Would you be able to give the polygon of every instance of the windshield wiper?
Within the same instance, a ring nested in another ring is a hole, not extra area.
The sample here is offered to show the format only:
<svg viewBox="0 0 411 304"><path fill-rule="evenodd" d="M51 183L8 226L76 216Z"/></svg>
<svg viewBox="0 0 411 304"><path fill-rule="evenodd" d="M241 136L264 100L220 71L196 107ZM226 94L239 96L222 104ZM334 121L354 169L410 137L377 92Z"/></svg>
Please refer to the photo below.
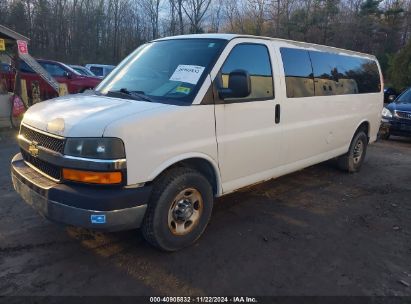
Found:
<svg viewBox="0 0 411 304"><path fill-rule="evenodd" d="M126 94L131 95L143 100L151 102L154 102L154 100L149 97L142 91L130 91L125 88L121 88L119 91Z"/></svg>
<svg viewBox="0 0 411 304"><path fill-rule="evenodd" d="M131 99L142 101L140 100L151 102L156 102L141 91L129 91L125 88L121 88L120 90L116 91L110 91L106 94L112 94L110 95L116 94L124 96L126 96Z"/></svg>
<svg viewBox="0 0 411 304"><path fill-rule="evenodd" d="M144 100L151 102L155 102L155 100L146 95L143 91L130 91L130 93Z"/></svg>

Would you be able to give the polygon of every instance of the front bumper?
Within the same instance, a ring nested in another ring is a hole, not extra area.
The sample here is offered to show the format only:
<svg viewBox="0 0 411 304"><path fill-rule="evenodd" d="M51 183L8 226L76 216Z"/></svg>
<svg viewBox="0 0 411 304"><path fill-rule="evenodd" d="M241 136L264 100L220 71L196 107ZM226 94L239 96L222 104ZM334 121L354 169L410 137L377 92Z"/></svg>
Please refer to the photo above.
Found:
<svg viewBox="0 0 411 304"><path fill-rule="evenodd" d="M11 165L11 174L14 188L28 204L48 219L65 224L106 231L117 231L138 228L142 223L151 191L151 186L145 186L138 188L127 189L75 184L60 184L49 179L27 165L22 158L20 153L13 158Z"/></svg>
<svg viewBox="0 0 411 304"><path fill-rule="evenodd" d="M380 130L384 130L388 132L389 134L399 136L403 136L407 137L411 136L411 120L400 119L392 118L394 119L389 119L383 118L381 121L381 126Z"/></svg>

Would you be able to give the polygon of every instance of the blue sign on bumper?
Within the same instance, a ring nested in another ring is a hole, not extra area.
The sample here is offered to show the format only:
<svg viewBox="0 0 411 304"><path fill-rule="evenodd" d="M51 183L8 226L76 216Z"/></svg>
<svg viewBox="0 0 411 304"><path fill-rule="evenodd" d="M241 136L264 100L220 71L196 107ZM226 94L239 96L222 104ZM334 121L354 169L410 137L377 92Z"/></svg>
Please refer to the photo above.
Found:
<svg viewBox="0 0 411 304"><path fill-rule="evenodd" d="M106 216L104 215L91 215L91 223L94 224L105 224L106 222Z"/></svg>

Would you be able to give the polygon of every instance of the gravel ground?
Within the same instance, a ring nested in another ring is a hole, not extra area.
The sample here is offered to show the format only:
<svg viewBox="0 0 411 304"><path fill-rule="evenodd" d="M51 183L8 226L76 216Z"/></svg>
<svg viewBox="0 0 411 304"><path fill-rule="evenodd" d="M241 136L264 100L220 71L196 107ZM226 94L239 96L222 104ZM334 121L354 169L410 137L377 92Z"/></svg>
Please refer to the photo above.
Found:
<svg viewBox="0 0 411 304"><path fill-rule="evenodd" d="M261 184L219 199L215 205L211 222L202 238L192 247L176 253L163 253L152 248L143 240L139 230L116 233L100 233L78 228L61 226L44 219L22 201L12 188L9 171L9 162L18 149L14 141L2 133L0 141L0 295L307 295L411 295L411 140L398 138L378 142L370 146L362 171L356 174L347 174L336 170L333 162L326 162L278 179Z"/></svg>

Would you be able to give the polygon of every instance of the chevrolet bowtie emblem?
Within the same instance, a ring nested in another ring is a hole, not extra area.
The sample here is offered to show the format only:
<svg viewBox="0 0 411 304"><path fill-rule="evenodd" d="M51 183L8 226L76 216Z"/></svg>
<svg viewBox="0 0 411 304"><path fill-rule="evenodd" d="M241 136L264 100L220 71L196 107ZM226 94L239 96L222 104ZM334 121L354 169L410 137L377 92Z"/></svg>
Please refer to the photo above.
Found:
<svg viewBox="0 0 411 304"><path fill-rule="evenodd" d="M38 143L34 141L32 142L31 142L28 149L30 154L34 157L37 157L39 153L38 144Z"/></svg>

